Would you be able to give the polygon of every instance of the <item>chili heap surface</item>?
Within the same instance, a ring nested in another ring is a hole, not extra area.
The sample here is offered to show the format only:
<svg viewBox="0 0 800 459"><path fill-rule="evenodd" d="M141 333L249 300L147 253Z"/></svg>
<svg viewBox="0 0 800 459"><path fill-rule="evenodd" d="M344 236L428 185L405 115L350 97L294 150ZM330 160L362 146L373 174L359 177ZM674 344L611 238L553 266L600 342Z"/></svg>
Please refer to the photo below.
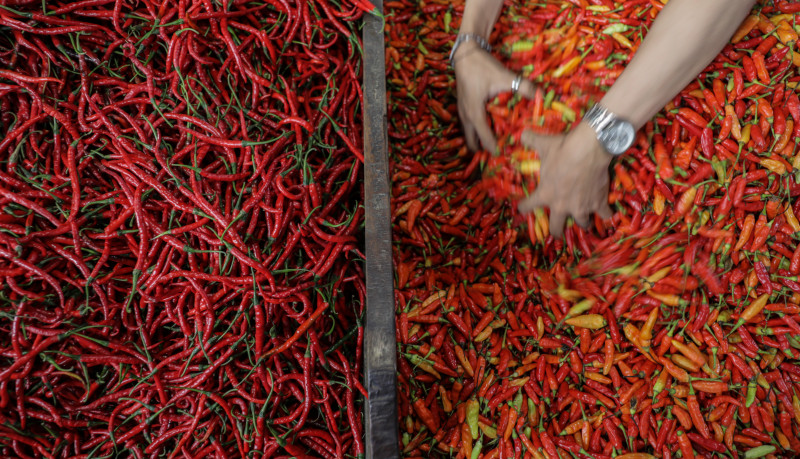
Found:
<svg viewBox="0 0 800 459"><path fill-rule="evenodd" d="M615 216L606 222L596 218L588 230L571 225L562 241L550 237L546 215L519 216L514 203L532 190L540 167L535 155L518 144L523 127L553 133L566 131L622 72L665 0L507 2L490 40L500 61L540 87L533 101L501 94L488 107L500 145L500 155L467 152L458 124L453 75L447 61L464 2L392 0L386 3L387 66L397 315L399 407L403 457L509 458L534 457L646 458L651 457L796 457L800 452L800 228L798 221L800 112L798 39L800 6L792 1L760 1L718 58L639 132L635 145L613 167L609 199Z"/></svg>
<svg viewBox="0 0 800 459"><path fill-rule="evenodd" d="M360 235L363 223L360 19L364 2L184 0L169 2L110 0L50 1L11 0L0 6L0 393L0 457L357 457L362 455L361 352L364 282Z"/></svg>

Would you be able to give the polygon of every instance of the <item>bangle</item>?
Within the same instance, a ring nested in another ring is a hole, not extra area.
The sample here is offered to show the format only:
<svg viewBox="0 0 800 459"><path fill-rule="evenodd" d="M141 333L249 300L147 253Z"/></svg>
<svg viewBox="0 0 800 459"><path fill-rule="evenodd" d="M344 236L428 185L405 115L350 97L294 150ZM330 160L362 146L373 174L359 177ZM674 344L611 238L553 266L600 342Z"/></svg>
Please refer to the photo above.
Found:
<svg viewBox="0 0 800 459"><path fill-rule="evenodd" d="M477 34L471 33L461 33L457 35L457 36L450 54L449 59L452 68L454 65L454 57L457 50L460 45L465 42L472 41L476 43L479 47L487 52L491 52L491 47L486 39L481 36Z"/></svg>

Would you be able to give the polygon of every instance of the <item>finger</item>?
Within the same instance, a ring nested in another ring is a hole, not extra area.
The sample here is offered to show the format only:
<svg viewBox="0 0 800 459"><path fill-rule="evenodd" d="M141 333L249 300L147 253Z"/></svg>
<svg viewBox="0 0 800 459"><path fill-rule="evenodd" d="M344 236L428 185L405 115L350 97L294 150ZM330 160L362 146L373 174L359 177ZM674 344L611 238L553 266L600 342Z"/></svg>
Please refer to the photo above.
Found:
<svg viewBox="0 0 800 459"><path fill-rule="evenodd" d="M535 85L531 81L524 77L521 82L519 87L518 94L526 98L531 99L535 98L537 89Z"/></svg>
<svg viewBox="0 0 800 459"><path fill-rule="evenodd" d="M589 214L585 214L581 215L575 216L573 217L575 224L583 228L588 228L589 222L590 224Z"/></svg>
<svg viewBox="0 0 800 459"><path fill-rule="evenodd" d="M550 226L550 234L557 238L562 237L565 224L567 216L567 214L562 212L553 212L552 209L549 220Z"/></svg>
<svg viewBox="0 0 800 459"><path fill-rule="evenodd" d="M474 128L484 149L492 153L497 152L497 143L494 134L489 126L484 113L480 113L481 115L472 117L474 121Z"/></svg>
<svg viewBox="0 0 800 459"><path fill-rule="evenodd" d="M546 203L541 194L542 193L534 193L534 194L523 200L519 202L518 207L518 211L523 214L526 214L532 212L536 209L545 207Z"/></svg>
<svg viewBox="0 0 800 459"><path fill-rule="evenodd" d="M607 203L603 203L600 207L596 212L599 217L605 220L606 220L612 217L613 213L610 207Z"/></svg>
<svg viewBox="0 0 800 459"><path fill-rule="evenodd" d="M521 143L527 148L536 151L541 159L546 155L555 139L555 136L553 136L538 134L530 130L525 130L521 135Z"/></svg>
<svg viewBox="0 0 800 459"><path fill-rule="evenodd" d="M521 74L514 73L509 70L504 69L502 73L502 77L498 79L497 84L490 85L489 98L494 97L502 92L513 91L513 82ZM518 94L526 98L533 99L536 93L536 87L531 81L524 77L521 77L517 93Z"/></svg>
<svg viewBox="0 0 800 459"><path fill-rule="evenodd" d="M472 126L465 123L463 127L464 129L464 134L467 145L469 150L474 152L478 150L479 146L477 134Z"/></svg>
<svg viewBox="0 0 800 459"><path fill-rule="evenodd" d="M458 111L462 126L463 133L469 150L472 151L478 151L478 141L476 133L468 119L465 113L460 104L459 103Z"/></svg>

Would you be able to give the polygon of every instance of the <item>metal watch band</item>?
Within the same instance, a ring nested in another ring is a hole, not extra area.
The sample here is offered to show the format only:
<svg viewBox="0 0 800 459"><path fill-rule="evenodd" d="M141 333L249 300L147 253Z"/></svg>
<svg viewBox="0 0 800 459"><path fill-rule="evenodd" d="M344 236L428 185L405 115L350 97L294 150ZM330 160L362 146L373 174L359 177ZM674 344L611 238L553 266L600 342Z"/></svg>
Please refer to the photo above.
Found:
<svg viewBox="0 0 800 459"><path fill-rule="evenodd" d="M598 132L605 128L610 122L614 120L615 116L614 114L599 104L595 104L588 110L584 116L584 120L597 132Z"/></svg>
<svg viewBox="0 0 800 459"><path fill-rule="evenodd" d="M461 33L457 35L457 36L450 54L449 57L449 61L452 68L454 65L454 60L455 54L459 46L463 43L470 41L475 42L479 47L487 52L491 52L491 47L487 40L483 37L477 34L471 33Z"/></svg>
<svg viewBox="0 0 800 459"><path fill-rule="evenodd" d="M636 132L632 124L628 121L619 117L601 105L596 104L585 114L584 119L595 132L598 140L606 151L608 153L614 156L618 156L624 153L634 143Z"/></svg>

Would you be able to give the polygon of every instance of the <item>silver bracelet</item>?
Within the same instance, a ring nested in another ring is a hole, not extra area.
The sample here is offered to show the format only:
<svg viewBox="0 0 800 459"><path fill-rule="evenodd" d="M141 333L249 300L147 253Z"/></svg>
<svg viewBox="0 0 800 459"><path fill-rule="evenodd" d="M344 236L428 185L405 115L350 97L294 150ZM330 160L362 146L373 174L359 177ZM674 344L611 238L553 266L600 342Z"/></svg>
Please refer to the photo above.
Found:
<svg viewBox="0 0 800 459"><path fill-rule="evenodd" d="M485 38L477 34L471 33L461 33L457 35L457 36L450 54L449 59L452 68L454 65L454 58L456 51L461 44L465 42L472 41L476 43L479 47L487 52L491 52L491 47L488 42Z"/></svg>

